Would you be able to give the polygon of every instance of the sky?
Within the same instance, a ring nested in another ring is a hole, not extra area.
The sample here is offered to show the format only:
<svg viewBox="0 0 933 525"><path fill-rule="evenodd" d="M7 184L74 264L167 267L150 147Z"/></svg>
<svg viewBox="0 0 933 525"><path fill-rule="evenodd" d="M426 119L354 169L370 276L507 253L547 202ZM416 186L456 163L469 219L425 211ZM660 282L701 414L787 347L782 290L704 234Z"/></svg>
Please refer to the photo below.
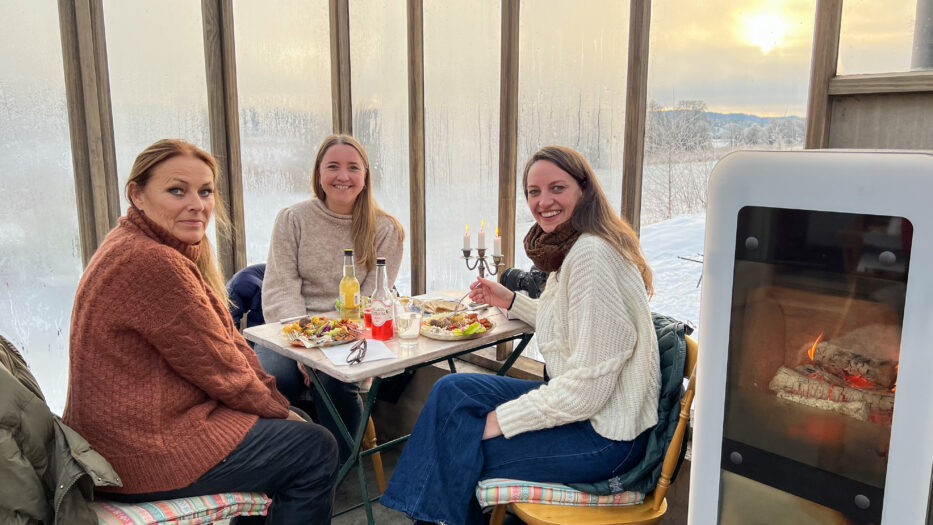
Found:
<svg viewBox="0 0 933 525"><path fill-rule="evenodd" d="M772 116L805 114L815 3L811 0L658 0L653 2L649 67L649 95L666 107L686 99L703 99L712 111L743 112ZM238 37L255 43L240 45L243 60L260 53L261 75L240 81L245 84L261 84L263 79L276 79L265 84L287 105L290 97L307 97L308 77L330 77L326 30L327 0L278 0L274 2L239 0L233 2L235 19L241 16L251 24L237 24ZM182 0L143 4L104 1L111 64L144 63L161 72L175 60L192 62L191 72L203 66L203 52L191 48L200 45L198 3ZM840 73L870 73L908 70L916 3L912 0L845 0L839 67ZM35 68L34 64L60 63L60 59L44 55L60 52L57 42L33 42L37 26L58 26L55 0L1 0L0 9L0 83L17 81L29 84L60 81L47 78L51 67ZM581 29L580 39L598 38L585 32L588 22L603 27L604 17L612 16L619 31L627 31L627 9L618 9L618 0L581 0L573 4L558 0L524 0L522 29L548 23L559 10L568 8L562 19ZM174 98L173 89L182 90L200 84L202 77L192 76L191 81L159 89L165 100ZM623 79L625 65L616 52L612 63L595 63L590 70L596 79L601 74L592 68L620 68ZM112 70L111 79L118 91L120 82L138 80L137 73L128 76ZM374 0L351 0L351 9L361 10ZM307 38L282 37L295 34L296 26L306 29ZM250 86L247 92L260 93L259 86ZM277 8L284 16L268 16ZM183 31L184 35L172 35L173 28ZM403 12L404 1L395 0ZM486 10L498 17L498 9Z"/></svg>

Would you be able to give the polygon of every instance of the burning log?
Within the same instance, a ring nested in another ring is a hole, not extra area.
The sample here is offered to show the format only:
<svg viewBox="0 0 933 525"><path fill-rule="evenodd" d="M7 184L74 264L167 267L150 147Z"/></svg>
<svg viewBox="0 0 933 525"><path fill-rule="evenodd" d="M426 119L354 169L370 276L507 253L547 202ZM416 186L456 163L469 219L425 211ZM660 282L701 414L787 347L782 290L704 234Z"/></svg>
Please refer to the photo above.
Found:
<svg viewBox="0 0 933 525"><path fill-rule="evenodd" d="M816 344L812 357L813 362L832 374L847 378L850 383L856 386L869 388L876 386L889 389L895 384L897 377L897 362L892 360L868 356L848 350L836 344L832 341L822 341Z"/></svg>
<svg viewBox="0 0 933 525"><path fill-rule="evenodd" d="M808 397L783 391L776 393L776 397L808 406L814 407L826 411L833 411L861 421L868 421L869 417L869 412L868 405L863 401L851 401L839 402L826 399L820 399Z"/></svg>
<svg viewBox="0 0 933 525"><path fill-rule="evenodd" d="M769 388L776 393L784 392L808 398L831 401L840 403L851 402L864 402L869 413L893 411L894 403L894 393L887 390L873 390L857 388L848 385L838 384L838 379L833 382L828 382L825 372L816 367L801 367L795 370L782 366L769 384Z"/></svg>

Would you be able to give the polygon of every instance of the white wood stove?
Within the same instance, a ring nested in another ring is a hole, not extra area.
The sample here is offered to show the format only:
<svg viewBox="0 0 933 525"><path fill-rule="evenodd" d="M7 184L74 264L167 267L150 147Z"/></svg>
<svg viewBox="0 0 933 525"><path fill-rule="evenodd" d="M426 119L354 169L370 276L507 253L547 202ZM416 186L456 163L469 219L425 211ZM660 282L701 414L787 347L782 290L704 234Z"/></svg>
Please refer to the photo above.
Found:
<svg viewBox="0 0 933 525"><path fill-rule="evenodd" d="M808 524L928 525L933 467L933 342L933 153L819 150L786 152L737 152L718 163L710 178L703 278L698 374L688 523L693 525Z"/></svg>

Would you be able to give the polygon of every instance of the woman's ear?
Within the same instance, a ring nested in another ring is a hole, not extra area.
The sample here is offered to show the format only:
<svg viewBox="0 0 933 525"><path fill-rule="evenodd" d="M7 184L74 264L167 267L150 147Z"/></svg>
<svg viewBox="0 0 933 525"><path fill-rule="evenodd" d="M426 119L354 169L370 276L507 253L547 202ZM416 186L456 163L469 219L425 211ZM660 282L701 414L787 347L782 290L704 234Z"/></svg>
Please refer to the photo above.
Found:
<svg viewBox="0 0 933 525"><path fill-rule="evenodd" d="M129 184L129 190L130 204L140 210L143 209L140 202L140 198L141 190L136 182L131 181Z"/></svg>

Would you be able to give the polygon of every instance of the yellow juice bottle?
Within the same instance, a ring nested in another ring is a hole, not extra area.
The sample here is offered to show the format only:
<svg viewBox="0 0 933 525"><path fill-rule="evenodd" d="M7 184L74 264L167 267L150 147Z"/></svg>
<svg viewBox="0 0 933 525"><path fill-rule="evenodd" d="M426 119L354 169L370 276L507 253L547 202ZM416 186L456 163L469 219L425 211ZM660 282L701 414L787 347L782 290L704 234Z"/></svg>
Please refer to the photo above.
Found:
<svg viewBox="0 0 933 525"><path fill-rule="evenodd" d="M348 319L356 322L360 322L360 285L358 280L355 275L355 267L353 253L353 249L344 249L344 268L343 277L340 282L339 287L339 298L342 304L340 315L342 319Z"/></svg>

